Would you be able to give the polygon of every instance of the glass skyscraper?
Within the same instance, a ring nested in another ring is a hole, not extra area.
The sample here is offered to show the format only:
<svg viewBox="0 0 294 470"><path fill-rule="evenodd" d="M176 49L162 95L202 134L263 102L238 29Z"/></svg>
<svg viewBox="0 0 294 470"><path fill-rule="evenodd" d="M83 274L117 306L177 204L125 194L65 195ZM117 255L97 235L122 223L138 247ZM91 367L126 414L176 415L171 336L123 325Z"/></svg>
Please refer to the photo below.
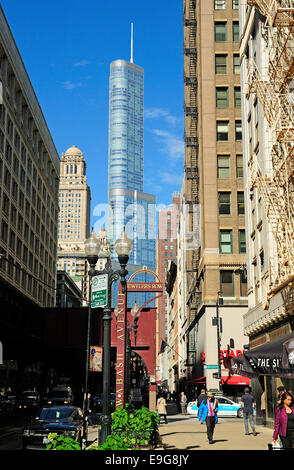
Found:
<svg viewBox="0 0 294 470"><path fill-rule="evenodd" d="M150 269L155 270L156 244L156 203L155 196L144 192L143 182L144 174L144 70L131 62L123 60L116 60L110 64L109 98L109 130L108 153L108 204L109 208L108 221L108 235L112 250L113 261L117 261L114 246L115 240L119 238L124 226L129 237L134 242L128 266L128 270L130 274L145 266ZM146 294L136 294L135 298L138 304L146 300ZM154 279L145 274L142 278L136 277L137 281L150 281Z"/></svg>

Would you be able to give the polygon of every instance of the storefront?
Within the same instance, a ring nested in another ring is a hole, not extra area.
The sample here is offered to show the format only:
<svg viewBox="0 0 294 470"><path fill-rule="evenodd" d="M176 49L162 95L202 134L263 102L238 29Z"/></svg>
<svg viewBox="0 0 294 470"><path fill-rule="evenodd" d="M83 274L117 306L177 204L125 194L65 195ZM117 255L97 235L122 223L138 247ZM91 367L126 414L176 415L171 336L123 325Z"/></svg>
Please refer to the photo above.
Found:
<svg viewBox="0 0 294 470"><path fill-rule="evenodd" d="M283 385L287 391L294 392L294 331L292 333L264 344L251 350L245 352L241 355L231 358L227 366L232 377L237 374L251 379L253 389L253 393L257 401L258 406L257 411L260 412L260 397L263 392L265 393L266 413L267 420L273 420L275 411L276 403L277 387Z"/></svg>

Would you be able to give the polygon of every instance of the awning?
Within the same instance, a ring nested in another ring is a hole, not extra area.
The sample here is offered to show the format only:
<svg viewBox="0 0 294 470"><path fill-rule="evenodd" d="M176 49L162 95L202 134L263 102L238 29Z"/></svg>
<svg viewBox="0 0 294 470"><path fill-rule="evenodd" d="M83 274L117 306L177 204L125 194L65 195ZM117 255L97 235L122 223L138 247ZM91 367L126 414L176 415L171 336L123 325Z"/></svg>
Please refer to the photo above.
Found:
<svg viewBox="0 0 294 470"><path fill-rule="evenodd" d="M249 385L250 381L247 377L235 375L233 376L222 376L222 384L233 385ZM198 378L197 378L187 381L187 384L195 384L206 383L206 376Z"/></svg>
<svg viewBox="0 0 294 470"><path fill-rule="evenodd" d="M191 384L206 383L206 376L203 376L203 377L191 379L186 382L187 384Z"/></svg>
<svg viewBox="0 0 294 470"><path fill-rule="evenodd" d="M242 376L232 375L234 376L222 376L222 384L229 385L249 385L250 383L250 379L246 377Z"/></svg>
<svg viewBox="0 0 294 470"><path fill-rule="evenodd" d="M230 358L227 362L227 366L232 374L236 374L252 378L258 377L260 375L265 375L277 377L294 378L294 332L276 340L268 342L261 346L252 350L244 352L242 355Z"/></svg>

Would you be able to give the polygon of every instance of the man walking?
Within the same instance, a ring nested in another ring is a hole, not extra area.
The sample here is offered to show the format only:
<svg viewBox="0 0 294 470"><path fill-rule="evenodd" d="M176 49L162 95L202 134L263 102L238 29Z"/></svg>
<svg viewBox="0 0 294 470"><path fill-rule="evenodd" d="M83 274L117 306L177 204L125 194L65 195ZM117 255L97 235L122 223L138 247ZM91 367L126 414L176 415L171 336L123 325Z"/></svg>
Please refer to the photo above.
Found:
<svg viewBox="0 0 294 470"><path fill-rule="evenodd" d="M247 386L244 391L245 392L241 399L241 406L243 409L243 415L245 430L245 435L249 435L249 431L248 420L249 422L254 436L256 436L255 426L253 416L253 411L256 407L256 402L254 396L249 393L249 389Z"/></svg>
<svg viewBox="0 0 294 470"><path fill-rule="evenodd" d="M187 398L184 392L181 392L181 396L180 400L181 410L182 414L186 414L186 410Z"/></svg>

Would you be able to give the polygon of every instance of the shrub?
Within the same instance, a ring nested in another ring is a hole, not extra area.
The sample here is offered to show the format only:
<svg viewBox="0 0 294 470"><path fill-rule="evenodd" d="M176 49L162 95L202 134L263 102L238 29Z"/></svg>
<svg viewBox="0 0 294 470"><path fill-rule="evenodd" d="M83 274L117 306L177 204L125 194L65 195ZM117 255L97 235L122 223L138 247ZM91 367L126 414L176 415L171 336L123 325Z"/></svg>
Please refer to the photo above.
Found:
<svg viewBox="0 0 294 470"><path fill-rule="evenodd" d="M57 436L59 435L55 433L50 433L48 436L50 442L46 445L46 450L81 450L80 444L69 436L61 435Z"/></svg>

